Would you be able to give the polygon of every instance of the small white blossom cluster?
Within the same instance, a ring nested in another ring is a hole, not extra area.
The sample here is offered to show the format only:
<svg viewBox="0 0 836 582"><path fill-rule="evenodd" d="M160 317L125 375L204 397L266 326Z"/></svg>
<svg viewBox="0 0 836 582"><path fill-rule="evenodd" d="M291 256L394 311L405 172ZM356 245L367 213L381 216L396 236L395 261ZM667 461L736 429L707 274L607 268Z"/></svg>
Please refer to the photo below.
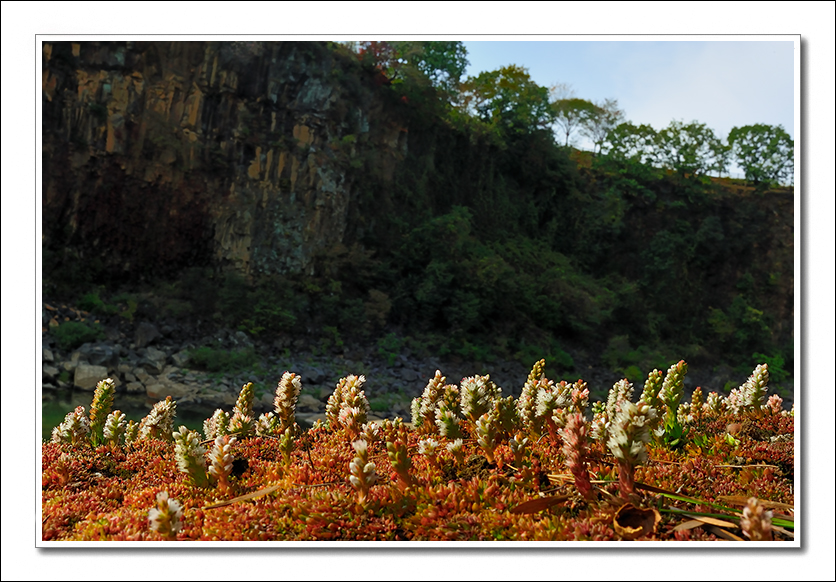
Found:
<svg viewBox="0 0 836 582"><path fill-rule="evenodd" d="M672 419L676 418L679 405L684 393L684 377L687 372L687 363L683 360L681 360L669 368L662 385L659 397L667 408L667 414L668 418Z"/></svg>
<svg viewBox="0 0 836 582"><path fill-rule="evenodd" d="M552 416L553 412L557 409L558 405L557 400L557 394L555 390L555 385L553 381L543 378L536 386L534 417L538 420L534 421L541 426L544 421Z"/></svg>
<svg viewBox="0 0 836 582"><path fill-rule="evenodd" d="M216 437L211 451L209 455L210 462L209 473L217 479L222 488L229 486L227 480L232 471L233 457L231 451L232 444L236 443L236 437L227 435Z"/></svg>
<svg viewBox="0 0 836 582"><path fill-rule="evenodd" d="M228 431L231 434L236 434L242 436L246 436L255 431L255 423L253 411L253 404L255 396L253 383L249 382L243 386L233 410L232 417L229 422Z"/></svg>
<svg viewBox="0 0 836 582"><path fill-rule="evenodd" d="M439 442L432 438L427 438L419 441L418 446L418 450L419 454L426 456L431 459L435 459L438 453L439 448L441 446Z"/></svg>
<svg viewBox="0 0 836 582"><path fill-rule="evenodd" d="M115 396L115 386L114 381L110 378L106 378L97 383L90 409L90 425L91 439L96 445L102 440L104 427L107 416L110 412Z"/></svg>
<svg viewBox="0 0 836 582"><path fill-rule="evenodd" d="M118 444L125 434L127 423L125 414L119 410L115 410L108 415L104 424L103 433L104 440L113 444Z"/></svg>
<svg viewBox="0 0 836 582"><path fill-rule="evenodd" d="M609 429L610 436L607 442L607 446L616 458L634 466L646 462L647 456L646 445L650 439L650 423L657 418L657 412L649 404L642 402L635 404L623 400L620 405L620 409L613 420Z"/></svg>
<svg viewBox="0 0 836 582"><path fill-rule="evenodd" d="M732 390L724 402L726 409L734 415L738 415L747 408L744 395L741 387Z"/></svg>
<svg viewBox="0 0 836 582"><path fill-rule="evenodd" d="M326 415L332 428L346 428L350 434L357 436L361 431L361 427L367 422L367 417L370 407L362 387L365 383L365 376L350 375L340 380L326 404ZM355 409L350 411L346 409Z"/></svg>
<svg viewBox="0 0 836 582"><path fill-rule="evenodd" d="M435 423L437 406L445 394L446 378L442 375L440 370L436 370L434 377L429 380L421 396L413 400L411 409L413 426L423 433L432 433L436 432L436 427Z"/></svg>
<svg viewBox="0 0 836 582"><path fill-rule="evenodd" d="M205 420L203 426L206 439L211 439L228 434L230 419L228 414L223 409L216 409L212 416L209 419Z"/></svg>
<svg viewBox="0 0 836 582"><path fill-rule="evenodd" d="M486 458L490 463L494 463L494 453L499 443L496 419L492 413L489 412L482 415L476 422L476 435L478 444L484 452Z"/></svg>
<svg viewBox="0 0 836 582"><path fill-rule="evenodd" d="M251 415L246 415L239 411L235 411L229 423L229 434L233 434L244 437L254 432L255 428L255 422Z"/></svg>
<svg viewBox="0 0 836 582"><path fill-rule="evenodd" d="M608 435L609 422L610 420L606 411L606 406L603 402L597 401L592 405L592 411L593 415L590 426L590 437L594 440L605 440Z"/></svg>
<svg viewBox="0 0 836 582"><path fill-rule="evenodd" d="M481 376L477 375L475 376L463 378L460 385L462 416L474 423L484 414L492 409L494 400L500 397L501 391L498 386L491 381L489 375Z"/></svg>
<svg viewBox="0 0 836 582"><path fill-rule="evenodd" d="M775 394L769 397L766 404L765 408L773 415L777 414L781 414L783 411L783 399L779 395Z"/></svg>
<svg viewBox="0 0 836 582"><path fill-rule="evenodd" d="M457 415L450 409L446 403L442 401L438 406L436 413L436 417L435 422L441 436L451 439L459 439L462 435L461 426L461 422Z"/></svg>
<svg viewBox="0 0 836 582"><path fill-rule="evenodd" d="M691 403L681 403L677 410L677 418L678 422L682 425L689 424L693 423L694 420L691 409Z"/></svg>
<svg viewBox="0 0 836 582"><path fill-rule="evenodd" d="M738 388L731 391L727 400L727 404L730 410L737 414L743 411L750 410L760 412L767 404L768 381L769 377L767 364L760 364L755 369L752 374L745 383Z"/></svg>
<svg viewBox="0 0 836 582"><path fill-rule="evenodd" d="M376 467L374 463L369 461L368 450L368 443L364 440L360 439L351 443L357 455L349 464L350 475L349 480L352 486L358 493L358 501L362 506L366 503L370 489L377 480Z"/></svg>
<svg viewBox="0 0 836 582"><path fill-rule="evenodd" d="M271 412L261 414L256 422L255 429L256 435L262 437L273 435L279 429L279 419Z"/></svg>
<svg viewBox="0 0 836 582"><path fill-rule="evenodd" d="M380 438L381 434L381 430L379 424L372 422L366 422L362 427L361 438L363 439L368 443L372 443L377 442Z"/></svg>
<svg viewBox="0 0 836 582"><path fill-rule="evenodd" d="M75 410L67 414L63 422L58 426L53 429L51 438L52 442L61 443L79 444L86 440L90 432L90 424L83 406L78 406Z"/></svg>
<svg viewBox="0 0 836 582"><path fill-rule="evenodd" d="M134 422L133 420L129 420L126 427L125 426L124 440L126 444L134 443L138 439L139 431L139 424Z"/></svg>
<svg viewBox="0 0 836 582"><path fill-rule="evenodd" d="M536 416L536 412L538 389L540 381L544 379L545 360L542 359L535 363L522 389L521 395L517 401L517 408L518 416L526 432L531 433L539 432L534 425Z"/></svg>
<svg viewBox="0 0 836 582"><path fill-rule="evenodd" d="M579 380L572 385L571 397L572 403L571 412L576 413L584 414L589 402L589 390L586 382Z"/></svg>
<svg viewBox="0 0 836 582"><path fill-rule="evenodd" d="M141 420L139 427L138 439L142 440L153 438L168 440L172 439L174 421L176 414L176 403L170 396L165 399L167 400L156 403L148 415Z"/></svg>
<svg viewBox="0 0 836 582"><path fill-rule="evenodd" d="M634 391L633 384L626 379L623 379L616 382L609 391L606 406L607 417L613 419L620 410L620 405L622 401L631 402Z"/></svg>
<svg viewBox="0 0 836 582"><path fill-rule="evenodd" d="M293 426L295 422L295 410L299 395L302 389L301 378L296 373L285 372L282 377L277 386L274 401L274 410L280 422L278 430L282 432L286 429Z"/></svg>
<svg viewBox="0 0 836 582"><path fill-rule="evenodd" d="M712 414L720 414L725 406L725 399L716 392L710 392L706 398L706 400L703 406L703 411Z"/></svg>
<svg viewBox="0 0 836 582"><path fill-rule="evenodd" d="M447 444L446 448L452 455L457 463L460 464L464 462L464 454L463 441L461 438L457 438L451 442Z"/></svg>
<svg viewBox="0 0 836 582"><path fill-rule="evenodd" d="M772 511L766 511L764 507L757 498L752 497L748 499L746 507L744 508L740 523L742 531L751 541L770 541L773 539L772 534Z"/></svg>
<svg viewBox="0 0 836 582"><path fill-rule="evenodd" d="M206 449L201 445L199 432L189 430L186 426L181 426L178 432L172 434L175 444L174 451L179 471L188 475L192 483L198 487L205 487L208 483L206 472L206 461L205 457Z"/></svg>
<svg viewBox="0 0 836 582"><path fill-rule="evenodd" d="M182 528L183 508L179 502L173 499L169 499L168 491L162 491L157 494L156 499L156 507L149 510L148 517L150 529L158 532L162 535L168 538L173 539Z"/></svg>

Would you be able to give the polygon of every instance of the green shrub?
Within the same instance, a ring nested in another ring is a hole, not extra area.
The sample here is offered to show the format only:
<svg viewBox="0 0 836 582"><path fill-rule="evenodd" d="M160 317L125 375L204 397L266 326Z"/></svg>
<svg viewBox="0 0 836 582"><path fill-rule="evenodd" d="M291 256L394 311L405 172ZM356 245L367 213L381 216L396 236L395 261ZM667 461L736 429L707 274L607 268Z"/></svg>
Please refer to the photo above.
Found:
<svg viewBox="0 0 836 582"><path fill-rule="evenodd" d="M94 342L104 337L104 333L98 323L91 326L82 322L66 322L53 329L52 333L59 348L63 350L72 350L88 342Z"/></svg>
<svg viewBox="0 0 836 582"><path fill-rule="evenodd" d="M91 312L97 311L104 307L104 303L97 293L87 293L78 301L78 307L83 310Z"/></svg>
<svg viewBox="0 0 836 582"><path fill-rule="evenodd" d="M387 364L391 367L403 349L404 343L395 333L390 333L378 340L377 345L378 349L377 351L379 355L387 360Z"/></svg>
<svg viewBox="0 0 836 582"><path fill-rule="evenodd" d="M227 350L215 348L207 346L203 346L189 351L189 363L195 368L211 372L220 372L227 373L240 371L250 369L257 364L258 358L253 348L249 348L237 350Z"/></svg>

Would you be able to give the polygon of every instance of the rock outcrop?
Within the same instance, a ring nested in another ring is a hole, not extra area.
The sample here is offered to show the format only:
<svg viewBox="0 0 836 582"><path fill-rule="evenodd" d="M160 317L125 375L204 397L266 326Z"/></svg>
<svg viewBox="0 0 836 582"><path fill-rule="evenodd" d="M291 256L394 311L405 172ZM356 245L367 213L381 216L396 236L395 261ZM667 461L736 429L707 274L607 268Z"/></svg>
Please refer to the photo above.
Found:
<svg viewBox="0 0 836 582"><path fill-rule="evenodd" d="M56 253L67 247L101 263L102 270L116 277L167 273L200 263L232 268L245 275L310 271L315 256L343 243L353 192L352 172L362 167L364 152L375 151L373 165L385 180L405 154L407 132L375 84L375 74L363 70L351 55L319 42L60 42L43 44L43 129L44 247Z"/></svg>

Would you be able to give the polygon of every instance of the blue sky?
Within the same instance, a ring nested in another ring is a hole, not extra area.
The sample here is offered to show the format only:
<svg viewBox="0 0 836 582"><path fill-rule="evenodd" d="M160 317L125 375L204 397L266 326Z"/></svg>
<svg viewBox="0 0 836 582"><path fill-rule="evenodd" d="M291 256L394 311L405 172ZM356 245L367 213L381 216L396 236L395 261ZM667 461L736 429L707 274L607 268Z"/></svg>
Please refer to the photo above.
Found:
<svg viewBox="0 0 836 582"><path fill-rule="evenodd" d="M668 125L672 119L705 123L721 138L725 139L732 127L761 123L781 126L794 138L794 43L782 36L780 40L755 41L679 40L584 40L494 40L464 41L470 63L466 74L473 75L512 64L526 67L535 82L547 87L559 82L571 85L577 97L597 101L607 98L616 98L629 120L636 124L648 123L658 130Z"/></svg>

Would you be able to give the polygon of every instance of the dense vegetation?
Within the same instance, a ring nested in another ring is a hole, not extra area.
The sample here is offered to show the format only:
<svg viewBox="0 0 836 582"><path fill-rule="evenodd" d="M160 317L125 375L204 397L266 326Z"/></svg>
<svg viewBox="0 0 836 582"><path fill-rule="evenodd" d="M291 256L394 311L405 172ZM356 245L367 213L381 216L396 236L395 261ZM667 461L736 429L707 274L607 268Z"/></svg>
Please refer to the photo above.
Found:
<svg viewBox="0 0 836 582"><path fill-rule="evenodd" d="M584 381L556 383L545 376L545 360L535 363L518 399L502 396L502 389L485 376L464 377L459 385L449 384L439 370L413 402L411 425L399 419L367 423L370 408L363 389L365 377L352 375L340 380L328 401L326 420L304 433L295 422L295 405L302 388L300 377L287 371L277 385L274 411L253 418L253 383L244 385L232 413L219 409L204 422L202 435L183 426L175 432L176 403L168 396L137 424L115 409L115 385L110 378L98 383L88 415L82 405L69 413L42 448L42 539L48 541L92 540L153 541L171 540L260 541L311 540L552 540L781 541L794 539L794 411L783 410L780 396L768 396L768 365L759 365L745 383L727 397L695 390L689 403L682 403L686 362L680 361L666 371L651 370L635 404L633 385L624 379L614 384L605 402L594 402L587 420L590 391Z"/></svg>
<svg viewBox="0 0 836 582"><path fill-rule="evenodd" d="M247 281L233 273L219 273L209 264L184 270L173 280L152 282L170 317L199 317L265 338L290 331L372 342L393 332L438 355L453 354L476 360L549 354L571 367L567 346L603 355L607 364L635 380L639 370L668 365L674 352L692 361L751 366L756 353L792 368L792 190L776 187L791 175L792 143L780 127L754 126L734 129L726 146L704 124L675 122L661 131L629 124L613 99L596 104L538 86L522 67L512 66L461 80L467 57L460 43L402 42L328 47L343 66L342 82L376 92L409 129L409 148L390 180L382 175L373 152L360 149L348 165L356 189L346 243L320 256L313 274L262 277ZM87 292L98 277L94 258L79 265L46 248L44 285L52 292ZM710 179L707 174L725 169L733 152L751 182ZM594 154L578 152L568 144L577 129L596 143Z"/></svg>

